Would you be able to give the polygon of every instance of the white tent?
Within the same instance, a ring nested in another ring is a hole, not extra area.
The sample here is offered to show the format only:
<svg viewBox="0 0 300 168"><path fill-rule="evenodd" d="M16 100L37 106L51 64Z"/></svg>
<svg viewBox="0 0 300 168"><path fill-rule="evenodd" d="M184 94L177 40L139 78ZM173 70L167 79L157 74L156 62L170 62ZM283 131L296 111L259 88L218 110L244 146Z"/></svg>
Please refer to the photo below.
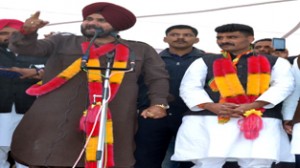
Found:
<svg viewBox="0 0 300 168"><path fill-rule="evenodd" d="M299 12L300 6L300 1L294 0L171 0L153 0L149 1L137 0L109 0L109 2L121 5L131 10L138 18L137 22L133 28L120 33L123 38L128 39L142 41L147 43L158 49L162 49L168 46L163 41L164 33L166 28L172 25L179 24L188 24L198 29L200 42L195 46L206 51L218 53L220 50L215 41L215 35L214 28L220 25L230 23L240 23L249 25L254 28L256 39L266 38L281 37L286 36L287 46L291 56L300 54L300 30L296 26L300 26ZM89 0L51 0L46 1L38 0L10 0L0 4L1 18L11 18L18 19L23 21L36 11L41 11L40 18L49 22L51 24L39 30L40 37L52 31L58 32L68 32L80 34L80 22L82 21L81 10L85 5L99 1Z"/></svg>

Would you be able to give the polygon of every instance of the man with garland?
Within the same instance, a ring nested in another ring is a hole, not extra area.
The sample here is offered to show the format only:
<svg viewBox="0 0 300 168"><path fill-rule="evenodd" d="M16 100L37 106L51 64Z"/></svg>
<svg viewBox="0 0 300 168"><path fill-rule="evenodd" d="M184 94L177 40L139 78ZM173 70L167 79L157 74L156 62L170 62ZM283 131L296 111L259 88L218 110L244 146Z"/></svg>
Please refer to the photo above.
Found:
<svg viewBox="0 0 300 168"><path fill-rule="evenodd" d="M42 83L38 83L27 90L28 94L40 96L29 110L15 131L12 144L12 155L18 161L32 167L96 167L103 162L103 167L132 168L135 162L134 155L135 146L134 135L137 128L137 121L136 104L138 92L137 78L143 74L145 83L149 89L149 95L151 106L143 111L141 115L146 118L161 118L166 116L167 97L169 88L168 81L168 75L164 63L153 48L147 44L140 42L121 39L117 34L120 31L128 29L135 24L136 18L132 12L120 6L111 3L101 2L88 5L82 9L83 21L80 28L83 36L67 35L58 34L42 40L37 40L37 30L49 23L39 19L39 11L26 20L20 33L15 33L11 39L10 48L19 53L29 53L33 55L40 55L49 57ZM107 114L104 118L105 131L105 137L103 141L97 141L104 132L99 130L99 119L105 110L102 104L108 104ZM108 78L105 68L109 66L113 68ZM102 142L103 149L97 150L97 142ZM109 81L107 85L103 85L107 77ZM101 98L105 94L107 99ZM85 152L85 156L81 155Z"/></svg>
<svg viewBox="0 0 300 168"><path fill-rule="evenodd" d="M294 80L291 71L291 66L287 60L269 55L254 55L250 46L254 39L254 31L250 26L241 24L226 24L216 28L217 36L217 43L222 50L222 54L216 55L209 54L193 62L186 72L180 87L180 94L190 110L184 117L176 138L175 152L171 159L179 161L193 161L195 164L194 168L221 168L227 160L237 161L240 167L245 168L270 168L273 162L286 161L291 163L294 159L292 154L291 156L288 137L283 128L282 123L281 108L275 106L281 102L291 93L294 88Z"/></svg>

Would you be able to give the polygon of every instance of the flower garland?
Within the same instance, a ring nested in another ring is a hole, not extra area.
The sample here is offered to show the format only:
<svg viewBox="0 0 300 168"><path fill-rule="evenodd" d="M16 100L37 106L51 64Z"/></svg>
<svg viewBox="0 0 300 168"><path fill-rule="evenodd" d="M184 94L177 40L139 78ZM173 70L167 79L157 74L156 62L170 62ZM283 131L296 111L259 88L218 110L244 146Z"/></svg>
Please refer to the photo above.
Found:
<svg viewBox="0 0 300 168"><path fill-rule="evenodd" d="M91 138L86 140L88 141L86 149L86 163L85 167L90 168L97 168L97 160L96 155L97 151L100 119L99 118L99 111L101 108L102 97L94 97L94 95L102 95L102 83L101 72L98 70L88 70L88 81L90 106L84 113L80 121L80 129L84 131L88 137L91 135ZM103 167L114 167L113 146L113 131L112 124L111 113L109 109L107 109L106 129L105 133L106 133L103 162ZM115 50L116 52L114 60L113 68L126 68L128 61L129 55L129 51L127 47L121 44L117 44ZM111 91L110 89L111 96L109 100L110 101L114 98L121 84L124 77L125 73L124 71L113 71L114 75L111 76L109 80ZM100 53L94 52L91 49L90 59L87 65L93 67L100 67L100 62L97 56ZM87 48L86 44L83 48Z"/></svg>
<svg viewBox="0 0 300 168"><path fill-rule="evenodd" d="M101 108L101 104L102 98L100 97L94 98L94 95L102 95L102 79L100 70L88 70L87 77L88 75L88 81L89 95L90 105L87 110L84 111L81 119L80 120L80 129L86 133L87 137L87 144L85 154L86 152L86 160L85 167L92 168L97 168L96 152L98 144L99 126L99 119L97 119L99 115L99 111ZM100 67L100 62L99 57L103 56L110 52L115 51L115 55L114 59L113 68L126 68L128 64L129 55L129 51L128 47L122 44L114 44L110 43L96 48L93 45L90 49L90 58L86 65L89 67ZM81 71L81 58L76 60L69 66L55 77L48 82L44 84L41 81L27 89L26 92L27 94L35 96L40 96L48 93L62 86L71 79L77 74ZM105 142L104 157L104 167L114 167L113 148L113 134L111 113L109 109L107 109L107 115L105 135L106 135ZM109 78L110 86L110 94L111 96L109 100L110 101L114 98L119 88L125 74L125 71L112 71L113 75ZM81 46L84 54L90 42L84 42Z"/></svg>
<svg viewBox="0 0 300 168"><path fill-rule="evenodd" d="M77 74L81 71L81 58L79 58L76 60L69 66L55 77L46 83L45 84L41 81L40 81L27 89L26 92L28 95L35 96L40 96L48 93L60 87L64 84L69 80L71 79ZM93 49L95 49L92 45L90 53L90 55L95 55L95 54L103 56L104 55L108 52L110 52L114 50L115 49L115 45L113 44L109 44L101 46L95 50ZM89 63L86 64L89 65Z"/></svg>
<svg viewBox="0 0 300 168"><path fill-rule="evenodd" d="M239 55L232 61L229 53L224 52L224 58L221 58L214 61L213 66L214 79L209 83L214 85L214 90L218 90L220 93L220 103L228 102L233 103L239 104L250 103L256 100L259 95L260 95L268 89L270 81L270 72L271 70L269 62L264 56L250 56L247 60L248 67L247 86L247 90L245 91L237 75L236 68L235 66L243 55L251 53L248 51ZM244 134L247 139L254 139L259 136L259 132L262 128L262 124L261 115L257 112L250 111L245 113L245 117L239 121L240 129ZM231 117L224 117L218 116L219 123L225 123L229 121ZM258 111L263 112L263 109L259 109Z"/></svg>

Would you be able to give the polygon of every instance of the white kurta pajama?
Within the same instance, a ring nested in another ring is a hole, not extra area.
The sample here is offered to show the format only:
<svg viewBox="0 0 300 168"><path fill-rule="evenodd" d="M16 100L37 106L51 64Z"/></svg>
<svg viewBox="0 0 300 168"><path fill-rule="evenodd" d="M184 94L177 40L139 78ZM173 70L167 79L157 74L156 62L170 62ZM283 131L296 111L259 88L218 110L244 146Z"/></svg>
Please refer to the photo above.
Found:
<svg viewBox="0 0 300 168"><path fill-rule="evenodd" d="M0 113L0 168L8 168L11 166L10 165L7 160L8 156L8 152L10 151L10 146L12 138L12 135L16 127L19 123L21 120L23 116L23 114L17 114L15 110L15 106L13 104L12 110L11 112L5 113ZM16 162L17 168L23 168L27 167L17 163Z"/></svg>
<svg viewBox="0 0 300 168"><path fill-rule="evenodd" d="M294 157L290 152L290 147L288 137L283 129L281 120L274 118L263 118L263 128L260 132L259 137L253 140L245 139L243 134L240 130L237 121L238 123L239 118L231 118L229 122L225 124L218 124L217 116L197 115L189 115L185 116L177 134L175 149L175 152L171 159L178 161L194 161L201 162L201 159L212 158L224 158L232 160L243 159L253 159L257 158L278 161L276 162L283 161L290 162L294 161ZM202 58L200 58L193 63L186 72L181 84L180 91L181 96L191 111L197 111L201 113L201 109L197 105L210 102L213 102L204 89L207 71L208 69ZM294 88L293 77L290 70L290 66L289 62L279 57L272 69L271 76L271 85L268 90L256 99L263 101L269 102L271 103L263 108L267 109L272 108L286 98L291 93Z"/></svg>
<svg viewBox="0 0 300 168"><path fill-rule="evenodd" d="M292 73L293 73L296 85L295 89L289 97L284 101L282 110L283 116L285 120L292 120L297 106L300 95L300 71L298 66L297 61L299 58L298 57L294 59L292 67ZM293 130L291 144L291 152L294 154L300 154L300 123L296 123L293 127Z"/></svg>

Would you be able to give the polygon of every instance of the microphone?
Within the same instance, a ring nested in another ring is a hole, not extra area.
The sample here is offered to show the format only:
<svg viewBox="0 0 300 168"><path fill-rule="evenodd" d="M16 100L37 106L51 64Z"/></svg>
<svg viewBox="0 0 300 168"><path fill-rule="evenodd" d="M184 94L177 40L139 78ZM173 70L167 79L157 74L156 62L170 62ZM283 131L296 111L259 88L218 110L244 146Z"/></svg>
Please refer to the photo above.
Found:
<svg viewBox="0 0 300 168"><path fill-rule="evenodd" d="M86 67L86 65L89 59L90 51L90 49L94 42L98 36L104 34L104 30L101 28L95 28L95 33L93 37L90 41L86 51L84 55L82 56L81 67L82 70L86 70L87 65Z"/></svg>
<svg viewBox="0 0 300 168"><path fill-rule="evenodd" d="M130 61L130 69L131 71L135 71L136 61L135 60L135 56L134 52L130 49L130 59L129 57Z"/></svg>

